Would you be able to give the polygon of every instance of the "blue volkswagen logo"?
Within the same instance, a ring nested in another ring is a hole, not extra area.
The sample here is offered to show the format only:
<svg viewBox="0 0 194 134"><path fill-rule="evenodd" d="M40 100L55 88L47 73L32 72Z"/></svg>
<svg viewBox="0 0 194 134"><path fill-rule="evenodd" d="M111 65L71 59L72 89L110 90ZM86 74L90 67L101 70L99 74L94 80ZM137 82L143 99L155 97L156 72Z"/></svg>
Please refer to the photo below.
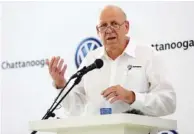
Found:
<svg viewBox="0 0 194 134"><path fill-rule="evenodd" d="M178 132L174 130L169 130L171 131L162 131L157 134L178 134Z"/></svg>
<svg viewBox="0 0 194 134"><path fill-rule="evenodd" d="M90 38L87 38L82 41L81 41L76 50L75 59L75 63L77 68L79 68L79 67L83 60L85 58L89 51L95 50L97 48L102 46L102 45L99 40L93 37L88 37Z"/></svg>

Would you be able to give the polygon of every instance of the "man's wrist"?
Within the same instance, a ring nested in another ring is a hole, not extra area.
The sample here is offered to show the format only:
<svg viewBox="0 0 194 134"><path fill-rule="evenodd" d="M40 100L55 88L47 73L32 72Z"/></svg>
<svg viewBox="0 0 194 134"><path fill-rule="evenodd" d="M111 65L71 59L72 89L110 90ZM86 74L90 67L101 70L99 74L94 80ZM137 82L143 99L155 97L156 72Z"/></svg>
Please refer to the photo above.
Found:
<svg viewBox="0 0 194 134"><path fill-rule="evenodd" d="M57 89L61 89L65 86L65 82L63 83L58 84L57 82L53 81L53 86Z"/></svg>
<svg viewBox="0 0 194 134"><path fill-rule="evenodd" d="M135 99L135 93L132 91L130 91L129 95L130 93L129 98L129 104L130 104L134 103Z"/></svg>

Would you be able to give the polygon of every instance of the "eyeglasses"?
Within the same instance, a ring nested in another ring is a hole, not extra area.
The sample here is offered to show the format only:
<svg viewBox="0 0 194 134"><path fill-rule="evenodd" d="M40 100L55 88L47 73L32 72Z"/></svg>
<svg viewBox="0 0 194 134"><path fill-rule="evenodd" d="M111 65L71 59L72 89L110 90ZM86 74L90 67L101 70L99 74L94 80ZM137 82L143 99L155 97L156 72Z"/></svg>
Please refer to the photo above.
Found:
<svg viewBox="0 0 194 134"><path fill-rule="evenodd" d="M120 24L115 21L113 21L113 23L112 21L110 25L109 25L106 23L103 24L98 27L97 28L98 31L100 32L104 32L110 27L116 30L119 30L120 28L126 21L125 21Z"/></svg>

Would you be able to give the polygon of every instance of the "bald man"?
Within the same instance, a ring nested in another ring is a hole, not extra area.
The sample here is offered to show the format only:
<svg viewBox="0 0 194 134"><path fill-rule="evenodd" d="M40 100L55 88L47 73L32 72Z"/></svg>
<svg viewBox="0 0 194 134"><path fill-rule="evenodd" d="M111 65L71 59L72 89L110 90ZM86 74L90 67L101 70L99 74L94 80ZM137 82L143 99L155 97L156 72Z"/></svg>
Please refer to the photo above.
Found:
<svg viewBox="0 0 194 134"><path fill-rule="evenodd" d="M80 67L87 66L94 62L94 60L99 58L103 60L104 66L100 69L93 70L83 77L81 82L74 88L62 103L67 115L77 115L86 114L97 115L102 113L101 109L106 108L111 109L111 113L120 113L134 109L141 111L144 115L155 116L163 116L171 114L175 111L176 105L176 95L172 86L166 78L163 66L163 64L158 56L148 47L136 46L130 42L130 38L126 36L129 32L130 26L126 16L122 9L116 6L109 5L109 6L104 7L99 16L99 22L96 27L97 33L103 43L103 47L102 47L90 52L85 58ZM55 84L56 88L60 89L65 86L66 80L64 77L67 65L63 65L63 60L58 57L53 57L51 61L47 61L49 68L49 72Z"/></svg>

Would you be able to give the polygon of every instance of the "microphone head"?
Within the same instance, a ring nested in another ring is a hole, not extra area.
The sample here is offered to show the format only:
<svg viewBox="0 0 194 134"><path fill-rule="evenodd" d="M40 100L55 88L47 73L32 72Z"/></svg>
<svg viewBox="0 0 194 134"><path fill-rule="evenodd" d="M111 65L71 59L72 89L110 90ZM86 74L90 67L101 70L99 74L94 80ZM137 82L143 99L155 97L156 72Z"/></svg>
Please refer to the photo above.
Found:
<svg viewBox="0 0 194 134"><path fill-rule="evenodd" d="M95 62L96 68L98 68L98 69L102 67L103 65L103 60L99 59L96 59Z"/></svg>

